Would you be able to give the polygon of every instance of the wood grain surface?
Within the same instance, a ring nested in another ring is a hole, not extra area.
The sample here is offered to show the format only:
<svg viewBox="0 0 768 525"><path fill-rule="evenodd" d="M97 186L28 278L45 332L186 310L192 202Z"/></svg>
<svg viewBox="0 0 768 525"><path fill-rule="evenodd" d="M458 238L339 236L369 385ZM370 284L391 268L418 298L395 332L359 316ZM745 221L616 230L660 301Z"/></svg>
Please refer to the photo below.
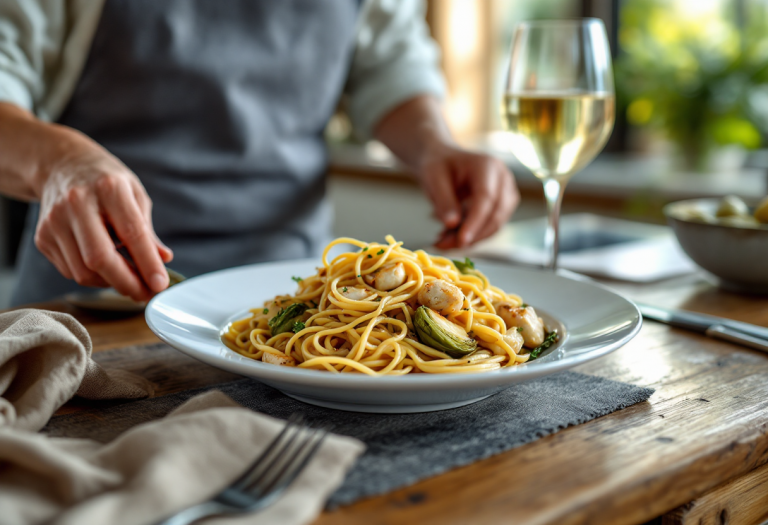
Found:
<svg viewBox="0 0 768 525"><path fill-rule="evenodd" d="M624 348L576 370L657 389L651 400L560 432L530 444L379 497L371 498L320 516L317 524L393 524L397 523L456 524L513 523L542 524L601 523L640 524L688 504L726 498L734 505L741 499L735 493L748 485L754 491L764 490L767 475L749 474L768 462L768 355L646 320L640 334ZM689 276L653 285L637 286L608 284L631 298L661 306L678 307L768 326L768 299L727 293L699 276ZM162 394L220 381L222 372L180 356L162 355L157 362L134 363L135 370L160 380ZM106 320L76 312L61 303L42 305L74 313L91 332L96 351L156 340L140 317ZM78 410L70 404L64 411Z"/></svg>
<svg viewBox="0 0 768 525"><path fill-rule="evenodd" d="M765 523L768 519L768 465L764 465L748 474L733 480L722 485L669 513L663 517L661 525L748 525Z"/></svg>

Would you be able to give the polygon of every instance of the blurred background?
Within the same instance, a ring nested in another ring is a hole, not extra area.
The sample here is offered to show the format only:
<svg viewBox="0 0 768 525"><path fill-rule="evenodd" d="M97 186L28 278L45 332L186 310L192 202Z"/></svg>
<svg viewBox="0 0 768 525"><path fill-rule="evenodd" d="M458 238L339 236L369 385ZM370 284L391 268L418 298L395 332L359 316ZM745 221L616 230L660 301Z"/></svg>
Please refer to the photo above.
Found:
<svg viewBox="0 0 768 525"><path fill-rule="evenodd" d="M427 21L443 52L443 67L450 88L445 108L452 130L464 145L489 151L505 160L515 174L523 198L510 226L474 255L505 256L542 242L545 210L541 183L516 160L506 143L499 112L512 35L518 20L593 17L604 20L613 53L617 98L617 119L613 133L602 154L568 183L563 206L562 239L563 266L590 273L590 265L609 252L592 250L590 260L576 261L575 251L652 239L658 240L653 249L610 258L627 266L621 277L641 279L637 262L630 275L629 263L638 258L655 263L658 271L646 273L642 279L650 280L694 270L665 225L662 207L673 200L731 195L755 200L768 192L768 0L433 0L428 2ZM327 135L332 150L331 191L337 202L337 230L348 235L376 239L390 231L409 246L428 246L439 228L426 202L381 144L357 144L342 112L330 124ZM398 197L388 205L400 206L395 218L355 204L354 193L373 187L383 197ZM591 272L616 278L618 272ZM538 259L530 252L524 259L531 263Z"/></svg>
<svg viewBox="0 0 768 525"><path fill-rule="evenodd" d="M768 0L428 0L426 17L433 36L441 46L449 93L445 106L450 126L461 143L500 156L514 171L524 200L512 222L543 226L545 209L540 182L518 163L507 147L498 113L509 46L516 22L523 19L593 17L604 20L613 51L617 94L617 122L612 136L602 155L568 183L563 214L587 213L649 224L663 224L662 205L682 198L733 195L754 199L768 192ZM430 246L441 228L417 186L380 143L357 141L343 112L343 104L326 131L331 153L329 192L336 209L335 234L380 241L389 232L412 248ZM0 308L9 300L19 235L24 221L25 205L0 198ZM377 205L359 197L375 192Z"/></svg>

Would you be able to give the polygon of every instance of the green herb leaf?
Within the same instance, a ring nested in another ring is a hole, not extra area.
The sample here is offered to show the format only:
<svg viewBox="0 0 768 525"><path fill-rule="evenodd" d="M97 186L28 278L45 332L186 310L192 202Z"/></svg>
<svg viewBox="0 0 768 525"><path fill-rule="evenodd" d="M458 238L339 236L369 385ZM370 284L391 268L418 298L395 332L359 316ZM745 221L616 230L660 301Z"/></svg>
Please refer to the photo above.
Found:
<svg viewBox="0 0 768 525"><path fill-rule="evenodd" d="M377 255L382 255L385 251L384 249L380 249L377 253Z"/></svg>
<svg viewBox="0 0 768 525"><path fill-rule="evenodd" d="M559 339L557 330L555 329L548 333L545 339L542 344L533 349L530 353L529 361L533 360L539 357L542 352L552 346Z"/></svg>
<svg viewBox="0 0 768 525"><path fill-rule="evenodd" d="M265 315L269 313L269 309L268 308L264 308L262 312Z"/></svg>
<svg viewBox="0 0 768 525"><path fill-rule="evenodd" d="M522 327L517 327L517 331L519 332L523 332L524 328Z"/></svg>
<svg viewBox="0 0 768 525"><path fill-rule="evenodd" d="M303 279L300 277L294 276L290 278L297 283L300 283Z"/></svg>
<svg viewBox="0 0 768 525"><path fill-rule="evenodd" d="M345 293L349 290L348 289L347 287L343 287L342 292Z"/></svg>
<svg viewBox="0 0 768 525"><path fill-rule="evenodd" d="M372 256L373 255L369 254L368 253L367 258L372 258Z"/></svg>
<svg viewBox="0 0 768 525"><path fill-rule="evenodd" d="M463 262L456 260L452 261L460 273L464 274L468 274L475 269L474 263L467 257L465 257L465 261Z"/></svg>
<svg viewBox="0 0 768 525"><path fill-rule="evenodd" d="M283 333L291 331L294 324L307 310L307 306L303 303L293 303L285 309L281 309L279 313L267 322L273 336Z"/></svg>
<svg viewBox="0 0 768 525"><path fill-rule="evenodd" d="M365 247L362 251L364 252L368 250L368 247Z"/></svg>
<svg viewBox="0 0 768 525"><path fill-rule="evenodd" d="M293 326L292 332L297 333L304 329L305 329L306 325L303 321L296 321Z"/></svg>
<svg viewBox="0 0 768 525"><path fill-rule="evenodd" d="M359 274L356 276L359 278L362 276Z"/></svg>
<svg viewBox="0 0 768 525"><path fill-rule="evenodd" d="M528 307L528 304L524 303L522 303L520 307L524 309Z"/></svg>

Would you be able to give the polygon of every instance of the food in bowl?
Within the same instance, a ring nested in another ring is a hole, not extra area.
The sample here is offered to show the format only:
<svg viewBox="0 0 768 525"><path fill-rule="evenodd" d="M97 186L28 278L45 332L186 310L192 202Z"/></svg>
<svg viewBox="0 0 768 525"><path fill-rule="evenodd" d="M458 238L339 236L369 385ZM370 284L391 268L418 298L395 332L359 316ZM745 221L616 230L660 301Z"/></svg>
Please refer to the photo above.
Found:
<svg viewBox="0 0 768 525"><path fill-rule="evenodd" d="M722 198L715 209L710 205L703 205L703 201L688 201L687 205L680 205L676 207L674 212L677 218L683 220L689 220L740 228L763 228L768 229L768 196L752 209L740 197L730 195Z"/></svg>
<svg viewBox="0 0 768 525"><path fill-rule="evenodd" d="M675 202L667 205L664 212L683 250L700 267L719 278L721 284L724 288L740 292L768 294L768 267L765 263L768 258L768 224L762 221L768 218L768 198L760 202L746 203L742 206L732 198L720 199L699 199ZM747 214L743 213L746 206Z"/></svg>
<svg viewBox="0 0 768 525"><path fill-rule="evenodd" d="M314 275L293 278L297 285L296 293L267 300L262 307L251 310L251 316L231 323L222 336L223 343L241 355L270 364L327 371L332 373L349 372L373 375L401 375L417 373L467 373L488 371L527 363L555 344L559 336L557 330L548 330L542 318L518 296L492 285L470 260L457 261L403 248L402 243L387 235L386 244L368 243L346 238L337 239L326 247L321 266ZM353 245L354 249L328 261L328 251L338 244Z"/></svg>

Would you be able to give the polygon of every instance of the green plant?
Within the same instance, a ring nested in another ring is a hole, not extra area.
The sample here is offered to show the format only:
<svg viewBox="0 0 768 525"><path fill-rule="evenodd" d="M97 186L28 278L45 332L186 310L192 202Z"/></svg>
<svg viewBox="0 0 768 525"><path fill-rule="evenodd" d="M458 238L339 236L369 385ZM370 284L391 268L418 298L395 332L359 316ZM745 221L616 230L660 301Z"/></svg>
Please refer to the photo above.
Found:
<svg viewBox="0 0 768 525"><path fill-rule="evenodd" d="M658 127L678 146L690 168L701 168L713 147L734 144L750 149L762 145L768 125L768 8L765 1L671 0L626 0L622 5L619 41L621 52L616 64L616 76L620 105L626 112L628 122L633 125Z"/></svg>

